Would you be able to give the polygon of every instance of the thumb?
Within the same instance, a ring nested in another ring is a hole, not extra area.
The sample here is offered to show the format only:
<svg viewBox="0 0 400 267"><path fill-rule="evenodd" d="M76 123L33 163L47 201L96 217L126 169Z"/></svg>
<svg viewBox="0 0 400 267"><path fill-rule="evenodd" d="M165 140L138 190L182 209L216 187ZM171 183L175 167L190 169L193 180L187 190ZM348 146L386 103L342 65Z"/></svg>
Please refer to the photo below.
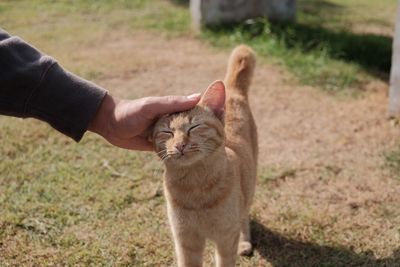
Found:
<svg viewBox="0 0 400 267"><path fill-rule="evenodd" d="M146 102L146 110L151 117L155 118L167 114L184 111L194 108L199 101L202 94L194 94L189 96L174 96L152 97L148 98Z"/></svg>

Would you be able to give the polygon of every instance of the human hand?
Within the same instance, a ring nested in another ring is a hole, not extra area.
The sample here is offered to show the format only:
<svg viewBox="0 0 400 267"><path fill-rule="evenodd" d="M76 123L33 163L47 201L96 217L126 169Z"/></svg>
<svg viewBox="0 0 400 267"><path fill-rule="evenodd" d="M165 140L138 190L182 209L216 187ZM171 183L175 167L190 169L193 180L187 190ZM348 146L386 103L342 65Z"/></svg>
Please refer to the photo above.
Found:
<svg viewBox="0 0 400 267"><path fill-rule="evenodd" d="M148 139L149 131L149 127L154 124L155 120L166 114L183 111L193 108L200 101L200 94L195 94L187 97L182 96L149 97L133 100L121 100L113 97L107 94L100 105L99 109L90 124L88 130L96 133L104 137L107 141L116 146L127 149L149 151L153 150L152 144Z"/></svg>

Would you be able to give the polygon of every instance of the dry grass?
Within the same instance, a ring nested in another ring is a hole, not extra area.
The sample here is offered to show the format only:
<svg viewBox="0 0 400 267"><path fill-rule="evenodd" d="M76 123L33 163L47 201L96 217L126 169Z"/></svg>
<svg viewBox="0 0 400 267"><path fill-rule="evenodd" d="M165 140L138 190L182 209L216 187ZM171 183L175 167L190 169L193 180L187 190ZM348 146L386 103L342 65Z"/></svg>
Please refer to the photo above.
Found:
<svg viewBox="0 0 400 267"><path fill-rule="evenodd" d="M298 85L280 66L259 64L252 89L252 106L259 126L260 144L260 178L252 213L254 241L257 249L253 257L240 259L237 266L319 266L400 266L400 203L398 169L388 170L385 161L389 156L392 166L398 166L397 151L393 152L399 142L398 128L391 126L385 117L387 84L376 79L370 82L368 92L356 99L340 99L309 87ZM166 218L164 199L161 192L161 165L154 155L116 149L89 133L78 145L38 121L0 117L0 266L170 266L174 264L173 249ZM104 1L95 6L94 1L52 4L44 1L28 1L10 2L0 1L0 23L8 30L23 37L57 58L67 68L105 87L118 96L134 98L147 95L186 94L202 90L211 81L223 77L228 53L216 50L189 36L174 37L157 32L174 24L160 25L153 21L161 11L185 18L184 8L167 2L135 1L126 7L128 1ZM210 246L205 256L208 267L214 258ZM155 28L157 33L144 31L147 27Z"/></svg>

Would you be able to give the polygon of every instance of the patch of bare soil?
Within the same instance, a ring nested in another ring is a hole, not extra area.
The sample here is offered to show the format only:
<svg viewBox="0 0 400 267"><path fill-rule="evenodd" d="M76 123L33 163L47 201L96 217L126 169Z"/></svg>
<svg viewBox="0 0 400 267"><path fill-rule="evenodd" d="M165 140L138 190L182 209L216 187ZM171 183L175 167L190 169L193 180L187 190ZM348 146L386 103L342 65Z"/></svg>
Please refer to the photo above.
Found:
<svg viewBox="0 0 400 267"><path fill-rule="evenodd" d="M258 64L250 95L252 108L258 126L261 169L273 169L291 175L279 175L273 183L260 183L254 206L254 216L274 230L304 240L315 242L322 240L345 247L356 252L372 250L372 257L389 258L400 243L400 183L391 177L383 167L384 160L383 153L400 142L398 129L390 125L387 119L387 83L374 82L375 89L356 99L339 99L313 88L299 85L278 66ZM128 36L117 36L105 42L94 51L82 51L84 55L99 59L99 64L114 64L110 71L101 75L96 82L119 96L134 98L152 95L187 94L203 91L209 83L217 79L223 79L229 52L219 52L194 38L170 38L147 33L139 32ZM317 227L321 236L316 236Z"/></svg>

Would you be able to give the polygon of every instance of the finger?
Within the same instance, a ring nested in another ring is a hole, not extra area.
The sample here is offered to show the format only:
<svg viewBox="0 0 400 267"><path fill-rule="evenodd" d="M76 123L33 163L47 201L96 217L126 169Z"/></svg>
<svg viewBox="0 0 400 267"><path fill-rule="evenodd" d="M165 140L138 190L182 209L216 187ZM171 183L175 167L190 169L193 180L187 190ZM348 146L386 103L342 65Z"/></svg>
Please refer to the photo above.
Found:
<svg viewBox="0 0 400 267"><path fill-rule="evenodd" d="M189 96L174 96L152 97L149 98L146 104L146 111L148 111L148 114L154 118L167 114L184 111L194 108L199 101L201 96L200 94L194 94Z"/></svg>

